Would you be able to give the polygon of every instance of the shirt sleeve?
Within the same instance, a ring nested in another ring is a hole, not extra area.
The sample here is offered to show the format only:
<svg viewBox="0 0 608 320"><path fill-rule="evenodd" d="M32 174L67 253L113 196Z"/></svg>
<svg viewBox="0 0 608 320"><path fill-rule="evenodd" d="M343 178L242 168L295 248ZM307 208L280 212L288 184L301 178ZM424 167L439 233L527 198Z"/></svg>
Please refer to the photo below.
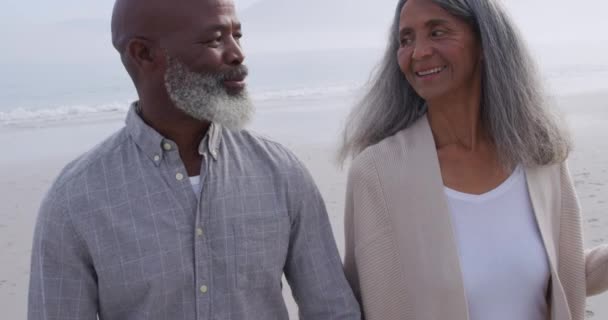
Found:
<svg viewBox="0 0 608 320"><path fill-rule="evenodd" d="M96 278L92 262L85 245L68 216L68 199L63 191L52 189L43 201L38 216L35 231L32 253L28 308L28 320L65 320L69 319L90 320L97 320L97 289Z"/></svg>
<svg viewBox="0 0 608 320"><path fill-rule="evenodd" d="M290 215L292 219L289 251L284 271L299 309L299 315L301 320L325 319L360 319L359 306L345 277L342 265L329 220L324 202L308 171L300 164L295 174L290 176L290 187L294 189L289 191L291 211Z"/></svg>

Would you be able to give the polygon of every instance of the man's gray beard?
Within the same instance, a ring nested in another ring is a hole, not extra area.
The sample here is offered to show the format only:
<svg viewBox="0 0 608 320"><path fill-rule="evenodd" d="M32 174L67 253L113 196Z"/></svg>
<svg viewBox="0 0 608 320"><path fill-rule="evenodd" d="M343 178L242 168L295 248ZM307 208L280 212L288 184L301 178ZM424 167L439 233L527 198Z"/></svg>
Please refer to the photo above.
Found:
<svg viewBox="0 0 608 320"><path fill-rule="evenodd" d="M223 84L225 77L223 74L204 74L191 71L186 66L176 59L168 57L168 68L165 75L165 85L170 98L176 107L195 119L208 121L222 125L230 129L238 130L243 128L250 120L253 114L253 105L246 91L244 90L236 94L229 94Z"/></svg>

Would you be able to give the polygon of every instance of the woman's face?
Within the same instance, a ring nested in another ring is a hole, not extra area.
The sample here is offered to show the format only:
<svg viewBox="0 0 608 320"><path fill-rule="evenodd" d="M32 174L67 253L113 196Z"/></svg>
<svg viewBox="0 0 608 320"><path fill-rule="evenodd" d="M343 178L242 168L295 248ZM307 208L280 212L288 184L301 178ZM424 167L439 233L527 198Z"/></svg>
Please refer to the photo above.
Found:
<svg viewBox="0 0 608 320"><path fill-rule="evenodd" d="M401 11L399 27L399 38L398 63L408 82L418 94L427 101L435 99L448 98L465 93L474 86L480 86L481 69L480 71L481 50L477 38L471 26L461 19L452 15L430 0L408 0Z"/></svg>

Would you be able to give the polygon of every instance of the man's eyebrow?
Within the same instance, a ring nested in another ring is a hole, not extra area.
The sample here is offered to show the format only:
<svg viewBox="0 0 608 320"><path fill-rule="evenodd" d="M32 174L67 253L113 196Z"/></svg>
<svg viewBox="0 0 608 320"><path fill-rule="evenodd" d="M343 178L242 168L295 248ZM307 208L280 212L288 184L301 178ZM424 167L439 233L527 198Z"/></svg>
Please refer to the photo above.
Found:
<svg viewBox="0 0 608 320"><path fill-rule="evenodd" d="M204 33L218 31L230 28L230 26L226 24L216 23L218 24L215 24L205 27L203 31ZM240 22L236 22L238 23L234 23L233 26L235 30L241 30L242 26Z"/></svg>

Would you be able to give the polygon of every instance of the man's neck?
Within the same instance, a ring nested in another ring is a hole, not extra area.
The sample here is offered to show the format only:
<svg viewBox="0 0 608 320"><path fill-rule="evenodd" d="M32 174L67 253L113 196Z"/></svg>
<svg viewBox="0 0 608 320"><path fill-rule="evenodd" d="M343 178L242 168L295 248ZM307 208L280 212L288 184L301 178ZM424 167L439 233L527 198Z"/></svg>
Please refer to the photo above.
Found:
<svg viewBox="0 0 608 320"><path fill-rule="evenodd" d="M187 115L171 105L167 104L163 106L139 101L138 106L139 114L143 121L164 137L176 143L181 158L190 176L195 176L199 174L201 157L199 153L199 147L202 140L207 133L210 127L210 122L197 120Z"/></svg>

